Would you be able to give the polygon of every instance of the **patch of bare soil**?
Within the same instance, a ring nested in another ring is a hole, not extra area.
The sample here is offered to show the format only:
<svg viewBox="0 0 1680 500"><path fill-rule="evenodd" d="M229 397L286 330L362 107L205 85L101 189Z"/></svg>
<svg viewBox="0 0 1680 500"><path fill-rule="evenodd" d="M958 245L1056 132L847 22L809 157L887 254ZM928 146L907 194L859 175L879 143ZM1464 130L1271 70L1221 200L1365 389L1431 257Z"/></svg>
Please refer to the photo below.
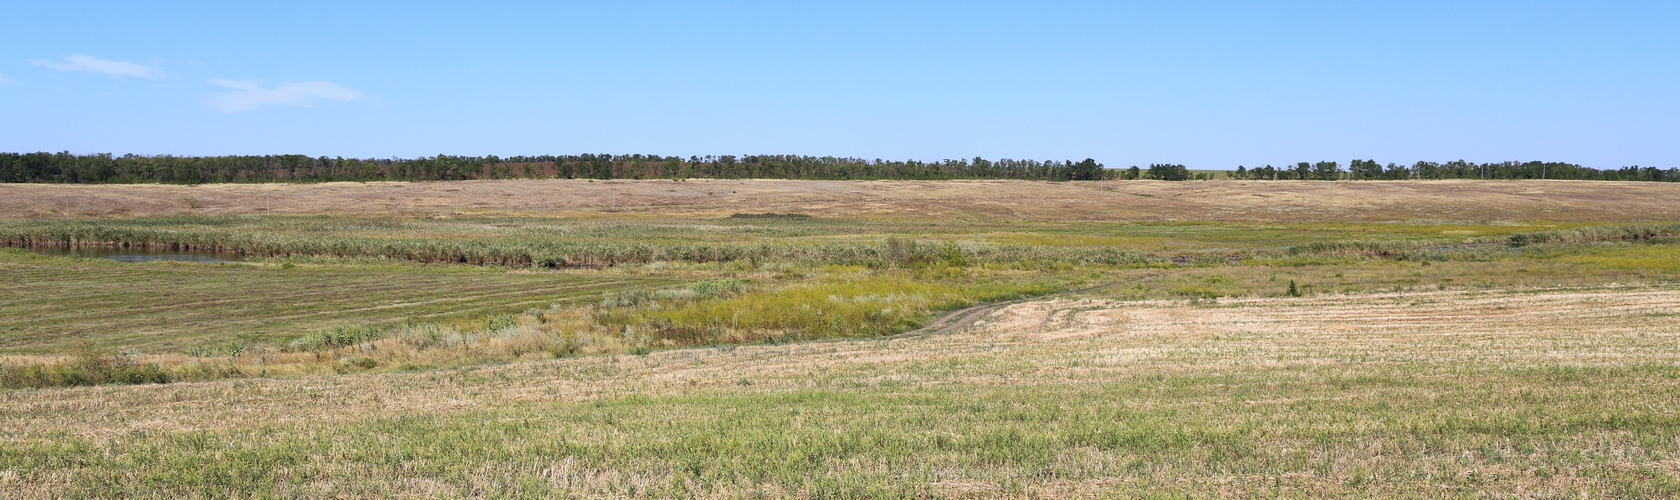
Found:
<svg viewBox="0 0 1680 500"><path fill-rule="evenodd" d="M572 216L617 215L724 217L737 213L795 213L822 217L957 218L999 220L1238 221L1384 221L1415 220L1469 222L1529 221L1594 222L1680 220L1680 183L1576 181L1231 181L1175 182L1145 181L1057 182L993 180L935 181L671 180L515 180L293 184L102 185L0 184L0 218L83 217L208 214L375 214L443 216L477 213Z"/></svg>

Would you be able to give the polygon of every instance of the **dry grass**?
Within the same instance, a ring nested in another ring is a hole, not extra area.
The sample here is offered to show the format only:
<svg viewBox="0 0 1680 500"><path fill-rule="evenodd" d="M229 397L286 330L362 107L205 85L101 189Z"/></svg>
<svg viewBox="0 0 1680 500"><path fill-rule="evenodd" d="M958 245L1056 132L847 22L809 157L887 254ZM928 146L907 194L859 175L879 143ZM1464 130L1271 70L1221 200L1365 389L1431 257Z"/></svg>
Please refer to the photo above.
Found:
<svg viewBox="0 0 1680 500"><path fill-rule="evenodd" d="M0 184L0 218L215 214L414 214L444 216L459 212L567 216L605 214L713 217L750 212L804 213L817 216L921 219L958 218L997 220L1244 221L1588 221L1600 223L1680 219L1680 206L1668 201L1680 198L1680 184L1637 182L1521 181L1394 181L1318 182L1222 181L1196 182L1118 181L1068 183L994 180L952 181L649 180L495 180L487 181L339 183L307 184L115 185ZM195 208L180 202L193 199Z"/></svg>
<svg viewBox="0 0 1680 500"><path fill-rule="evenodd" d="M1145 494L1301 496L1669 496L1680 488L1680 289L1668 287L1589 287L1488 292L1462 291L1222 300L1218 302L1069 300L1014 305L970 330L939 336L656 352L646 356L601 356L440 371L3 392L0 410L0 496L213 494L217 491L283 496L670 496L1119 496ZM212 471L188 478L178 462Z"/></svg>

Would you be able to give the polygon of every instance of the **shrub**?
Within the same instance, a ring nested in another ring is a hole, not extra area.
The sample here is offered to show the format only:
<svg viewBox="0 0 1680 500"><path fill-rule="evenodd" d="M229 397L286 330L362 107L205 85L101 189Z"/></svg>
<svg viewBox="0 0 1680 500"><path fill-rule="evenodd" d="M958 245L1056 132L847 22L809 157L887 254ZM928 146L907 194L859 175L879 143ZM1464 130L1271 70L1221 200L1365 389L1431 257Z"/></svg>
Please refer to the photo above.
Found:
<svg viewBox="0 0 1680 500"><path fill-rule="evenodd" d="M386 336L390 332L387 328L372 326L339 326L310 333L298 338L287 344L287 349L294 352L303 351L314 351L326 348L351 346Z"/></svg>
<svg viewBox="0 0 1680 500"><path fill-rule="evenodd" d="M174 375L158 364L136 362L131 355L100 350L83 345L72 360L55 364L38 364L14 366L0 366L0 386L8 388L30 388L116 384L170 383L175 379Z"/></svg>

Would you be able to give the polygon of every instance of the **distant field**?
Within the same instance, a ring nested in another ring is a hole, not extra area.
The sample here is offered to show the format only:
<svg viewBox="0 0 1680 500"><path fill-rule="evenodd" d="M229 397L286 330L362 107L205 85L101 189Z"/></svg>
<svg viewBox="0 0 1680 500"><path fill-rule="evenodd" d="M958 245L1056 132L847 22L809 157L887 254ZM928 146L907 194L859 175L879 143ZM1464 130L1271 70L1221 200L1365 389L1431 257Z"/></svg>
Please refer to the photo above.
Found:
<svg viewBox="0 0 1680 500"><path fill-rule="evenodd" d="M550 216L725 217L734 213L791 212L820 216L883 219L981 221L1039 220L1060 221L1390 222L1409 221L1476 223L1553 221L1605 223L1680 219L1680 183L1545 181L1242 181L1218 182L1110 181L1094 182L966 181L620 180L505 180L480 181L293 184L103 185L0 184L0 218L123 217L145 215L286 214L400 215L434 217L489 214Z"/></svg>
<svg viewBox="0 0 1680 500"><path fill-rule="evenodd" d="M341 325L379 324L515 312L557 303L598 301L606 292L671 283L669 278L555 272L517 273L471 268L450 268L398 265L306 265L297 267L169 263L124 263L102 259L76 259L37 256L13 249L0 249L0 271L13 286L0 287L0 324L0 353L30 352L35 353L69 352L82 343L154 351L178 350L205 344L271 342L297 337L312 330Z"/></svg>

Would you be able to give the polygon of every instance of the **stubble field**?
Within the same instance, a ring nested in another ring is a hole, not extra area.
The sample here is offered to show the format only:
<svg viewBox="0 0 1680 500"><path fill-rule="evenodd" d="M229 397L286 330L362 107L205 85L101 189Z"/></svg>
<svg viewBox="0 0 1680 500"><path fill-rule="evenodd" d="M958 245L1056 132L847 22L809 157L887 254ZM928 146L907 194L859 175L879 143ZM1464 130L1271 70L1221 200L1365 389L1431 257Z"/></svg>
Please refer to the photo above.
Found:
<svg viewBox="0 0 1680 500"><path fill-rule="evenodd" d="M1302 222L1333 221L1463 221L1489 223L1505 221L1606 222L1680 220L1680 184L1640 182L1512 181L1322 182L1231 181L1201 182L1123 181L1064 183L1000 180L942 181L664 180L549 180L288 184L136 185L60 185L0 184L0 217L84 217L210 214L393 214L432 215L504 213L560 216L603 213L716 217L745 212L798 212L831 217L879 217L907 219Z"/></svg>
<svg viewBox="0 0 1680 500"><path fill-rule="evenodd" d="M262 496L856 496L1450 496L1508 495L1666 496L1679 487L1680 420L1680 291L1666 287L1601 287L1504 292L1436 292L1230 301L1210 307L1176 301L1063 300L1016 305L965 331L937 336L683 350L425 372L8 392L0 421L9 434L0 486L16 496L88 495L107 496L238 493Z"/></svg>

